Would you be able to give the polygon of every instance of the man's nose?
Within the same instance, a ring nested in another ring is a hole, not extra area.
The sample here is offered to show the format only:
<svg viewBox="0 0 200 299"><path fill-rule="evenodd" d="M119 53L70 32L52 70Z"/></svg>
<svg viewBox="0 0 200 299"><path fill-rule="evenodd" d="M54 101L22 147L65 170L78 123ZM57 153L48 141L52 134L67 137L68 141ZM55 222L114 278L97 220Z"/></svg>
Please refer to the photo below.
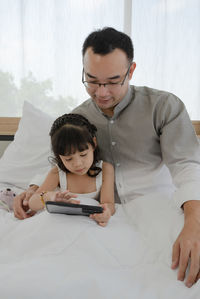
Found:
<svg viewBox="0 0 200 299"><path fill-rule="evenodd" d="M98 85L96 92L95 91L96 96L102 96L100 97L107 96L109 93L109 91L107 86L103 84L99 84L101 85Z"/></svg>

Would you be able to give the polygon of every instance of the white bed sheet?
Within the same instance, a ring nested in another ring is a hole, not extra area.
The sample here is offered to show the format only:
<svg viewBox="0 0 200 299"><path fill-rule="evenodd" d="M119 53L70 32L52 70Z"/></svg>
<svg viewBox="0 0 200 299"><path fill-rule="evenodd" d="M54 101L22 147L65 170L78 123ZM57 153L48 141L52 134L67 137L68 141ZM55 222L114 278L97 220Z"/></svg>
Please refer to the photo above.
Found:
<svg viewBox="0 0 200 299"><path fill-rule="evenodd" d="M81 216L71 216L50 214L46 211L40 213L31 218L21 221L16 219L13 214L0 210L0 297L6 299L44 298L97 299L130 299L134 298L147 299L188 299L199 298L200 286L198 281L190 290L184 286L183 282L177 281L177 271L170 270L172 246L183 225L183 214L173 203L171 198L163 194L152 194L135 199L125 206L117 205L116 213L111 219L107 227L103 228L87 217Z"/></svg>

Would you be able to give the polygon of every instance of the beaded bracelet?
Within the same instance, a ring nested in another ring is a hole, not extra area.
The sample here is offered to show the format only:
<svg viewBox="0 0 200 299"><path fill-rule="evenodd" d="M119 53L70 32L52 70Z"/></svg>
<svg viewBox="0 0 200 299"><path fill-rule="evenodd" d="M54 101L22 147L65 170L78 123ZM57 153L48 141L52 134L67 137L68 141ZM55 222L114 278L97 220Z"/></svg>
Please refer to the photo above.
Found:
<svg viewBox="0 0 200 299"><path fill-rule="evenodd" d="M44 193L45 195L47 192L48 191L44 191L40 193L40 199L44 207L45 207Z"/></svg>

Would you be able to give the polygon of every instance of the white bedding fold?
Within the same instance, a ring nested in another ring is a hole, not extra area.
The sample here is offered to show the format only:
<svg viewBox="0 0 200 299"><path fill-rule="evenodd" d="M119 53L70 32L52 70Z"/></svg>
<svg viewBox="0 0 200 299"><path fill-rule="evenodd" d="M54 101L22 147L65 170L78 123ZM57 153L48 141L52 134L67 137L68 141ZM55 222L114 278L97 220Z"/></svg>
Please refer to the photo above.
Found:
<svg viewBox="0 0 200 299"><path fill-rule="evenodd" d="M188 299L198 298L200 290L199 282L190 289L186 288L182 282L176 281L177 271L170 270L172 245L183 225L183 215L179 209L175 207L172 199L162 194L153 194L133 200L125 206L118 205L116 213L111 219L107 227L103 228L87 217L81 216L71 216L50 214L46 211L40 213L33 217L23 221L16 220L13 215L0 210L0 236L1 240L0 251L0 296L5 299L9 298L21 299L29 298L88 299L92 298L109 299L135 298L146 299Z"/></svg>

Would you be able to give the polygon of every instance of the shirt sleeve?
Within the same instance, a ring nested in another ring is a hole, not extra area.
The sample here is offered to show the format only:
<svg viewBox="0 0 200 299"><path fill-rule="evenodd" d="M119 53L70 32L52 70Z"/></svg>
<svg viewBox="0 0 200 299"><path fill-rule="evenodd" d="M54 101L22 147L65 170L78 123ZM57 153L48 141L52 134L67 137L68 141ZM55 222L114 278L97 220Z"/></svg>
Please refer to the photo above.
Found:
<svg viewBox="0 0 200 299"><path fill-rule="evenodd" d="M175 185L177 189L174 194L174 199L178 207L181 207L184 202L191 200L200 200L200 144L188 114L184 105L178 98L171 94L167 98L158 104L157 111L156 120L158 133L160 134L160 143L164 162L168 167L172 176Z"/></svg>

